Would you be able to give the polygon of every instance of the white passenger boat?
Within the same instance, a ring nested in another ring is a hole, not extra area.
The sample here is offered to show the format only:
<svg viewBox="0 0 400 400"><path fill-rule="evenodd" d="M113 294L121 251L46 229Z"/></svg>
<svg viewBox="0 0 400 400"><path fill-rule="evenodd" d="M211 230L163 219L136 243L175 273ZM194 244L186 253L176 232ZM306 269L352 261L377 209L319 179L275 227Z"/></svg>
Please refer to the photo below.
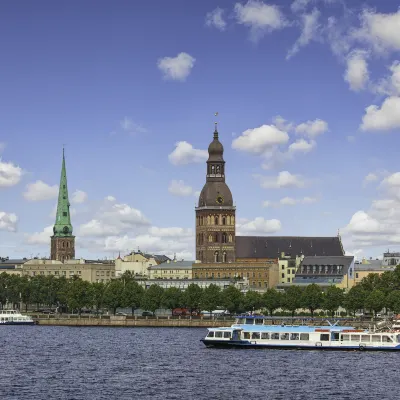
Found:
<svg viewBox="0 0 400 400"><path fill-rule="evenodd" d="M267 325L265 316L239 316L231 327L208 328L208 335L201 341L208 347L253 348L309 350L313 349L322 350L369 350L400 351L400 333L389 330L384 332L364 330L359 330L352 327L335 325L323 326L291 325Z"/></svg>
<svg viewBox="0 0 400 400"><path fill-rule="evenodd" d="M19 311L13 310L0 310L0 325L34 325L35 323L33 319L29 316L25 316L20 313Z"/></svg>

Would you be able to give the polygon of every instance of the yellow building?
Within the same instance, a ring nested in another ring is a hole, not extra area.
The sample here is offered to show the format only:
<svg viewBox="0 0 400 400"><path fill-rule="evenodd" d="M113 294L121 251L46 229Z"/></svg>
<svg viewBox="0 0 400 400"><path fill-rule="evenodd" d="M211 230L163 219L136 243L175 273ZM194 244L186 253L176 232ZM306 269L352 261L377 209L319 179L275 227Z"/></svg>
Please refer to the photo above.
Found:
<svg viewBox="0 0 400 400"><path fill-rule="evenodd" d="M170 260L167 256L163 255L154 255L143 253L139 251L137 252L133 252L127 255L122 258L119 256L115 261L115 268L117 277L121 276L124 272L129 271L138 276L149 277L149 267L157 266L159 264Z"/></svg>
<svg viewBox="0 0 400 400"><path fill-rule="evenodd" d="M279 269L279 283L282 284L287 284L285 283L291 284L295 276L297 269L301 262L304 257L300 256L291 257L290 255L286 255L283 251L278 259Z"/></svg>
<svg viewBox="0 0 400 400"><path fill-rule="evenodd" d="M371 262L369 263L363 262L359 264L355 264L355 273L354 284L361 283L362 279L366 277L370 274L377 274L381 275L383 273L387 271L393 271L393 267L382 266L381 261L382 260L371 260L377 262Z"/></svg>
<svg viewBox="0 0 400 400"><path fill-rule="evenodd" d="M115 267L114 263L98 261L78 260L67 260L63 264L62 261L42 259L33 259L28 261L19 267L22 276L33 276L42 275L47 276L52 275L58 277L64 276L64 277L69 278L76 276L86 281L93 282L102 282L106 283L115 278Z"/></svg>
<svg viewBox="0 0 400 400"><path fill-rule="evenodd" d="M171 261L168 261L157 265L151 266L148 269L150 279L192 279L192 267L193 261L180 261L175 260Z"/></svg>

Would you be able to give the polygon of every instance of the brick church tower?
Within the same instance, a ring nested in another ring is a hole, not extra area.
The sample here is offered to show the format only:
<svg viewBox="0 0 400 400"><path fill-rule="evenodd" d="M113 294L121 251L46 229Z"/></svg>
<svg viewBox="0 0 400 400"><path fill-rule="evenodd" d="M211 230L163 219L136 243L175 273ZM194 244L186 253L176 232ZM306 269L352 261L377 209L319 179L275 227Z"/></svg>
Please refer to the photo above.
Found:
<svg viewBox="0 0 400 400"><path fill-rule="evenodd" d="M224 149L218 137L217 123L215 124L214 139L210 144L208 149L209 157L207 161L207 167L206 182L199 197L198 205L195 209L196 219L196 259L204 263L231 262L235 262L235 214L236 208L233 204L233 200L231 192L225 181L225 162L223 158L223 153Z"/></svg>
<svg viewBox="0 0 400 400"><path fill-rule="evenodd" d="M72 235L73 229L70 217L70 205L68 196L68 192L66 171L64 149L63 150L63 154L61 175L57 208L56 219L53 229L53 236L51 236L51 260L58 260L63 262L67 259L75 259L75 236Z"/></svg>

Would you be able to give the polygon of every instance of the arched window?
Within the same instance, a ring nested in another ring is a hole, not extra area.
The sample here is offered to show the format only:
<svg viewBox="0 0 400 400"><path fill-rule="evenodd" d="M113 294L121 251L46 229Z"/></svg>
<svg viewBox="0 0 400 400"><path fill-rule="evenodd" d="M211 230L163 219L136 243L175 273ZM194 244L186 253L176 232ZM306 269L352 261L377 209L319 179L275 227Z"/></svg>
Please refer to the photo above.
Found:
<svg viewBox="0 0 400 400"><path fill-rule="evenodd" d="M227 256L225 250L223 253L222 260L223 262L227 262Z"/></svg>
<svg viewBox="0 0 400 400"><path fill-rule="evenodd" d="M226 225L226 218L224 215L222 218L222 225Z"/></svg>
<svg viewBox="0 0 400 400"><path fill-rule="evenodd" d="M211 165L211 174L215 174L215 166L213 165Z"/></svg>
<svg viewBox="0 0 400 400"><path fill-rule="evenodd" d="M230 225L231 223L231 218L228 214L227 219L227 225Z"/></svg>
<svg viewBox="0 0 400 400"><path fill-rule="evenodd" d="M215 243L219 243L219 237L218 233L215 233L214 239Z"/></svg>
<svg viewBox="0 0 400 400"><path fill-rule="evenodd" d="M63 240L62 245L62 247L65 248L65 242Z"/></svg>
<svg viewBox="0 0 400 400"><path fill-rule="evenodd" d="M201 225L204 225L204 218L202 215L201 220Z"/></svg>
<svg viewBox="0 0 400 400"><path fill-rule="evenodd" d="M231 236L233 235L229 234L229 242L232 242L233 237Z"/></svg>
<svg viewBox="0 0 400 400"><path fill-rule="evenodd" d="M219 262L219 252L217 251L215 251L214 256L214 262L217 263Z"/></svg>
<svg viewBox="0 0 400 400"><path fill-rule="evenodd" d="M227 235L225 231L223 234L222 232L222 243L227 243Z"/></svg>
<svg viewBox="0 0 400 400"><path fill-rule="evenodd" d="M215 216L214 219L214 224L217 225L218 225L218 216Z"/></svg>
<svg viewBox="0 0 400 400"><path fill-rule="evenodd" d="M210 216L207 216L207 224L210 225L210 220L211 222L210 217Z"/></svg>
<svg viewBox="0 0 400 400"><path fill-rule="evenodd" d="M212 242L213 240L213 239L212 235L209 235L209 242Z"/></svg>
<svg viewBox="0 0 400 400"><path fill-rule="evenodd" d="M218 164L216 167L216 174L220 174L220 167Z"/></svg>

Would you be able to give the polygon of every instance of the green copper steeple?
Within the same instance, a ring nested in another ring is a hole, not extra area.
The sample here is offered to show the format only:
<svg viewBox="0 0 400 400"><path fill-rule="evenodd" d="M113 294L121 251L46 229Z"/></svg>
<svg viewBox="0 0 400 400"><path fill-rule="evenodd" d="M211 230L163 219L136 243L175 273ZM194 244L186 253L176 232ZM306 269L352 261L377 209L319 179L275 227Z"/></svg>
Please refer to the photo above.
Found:
<svg viewBox="0 0 400 400"><path fill-rule="evenodd" d="M70 205L68 195L68 191L66 171L64 149L63 150L63 154L61 176L60 181L58 201L57 208L56 219L55 224L53 228L53 232L55 237L71 237L73 230L70 217Z"/></svg>

